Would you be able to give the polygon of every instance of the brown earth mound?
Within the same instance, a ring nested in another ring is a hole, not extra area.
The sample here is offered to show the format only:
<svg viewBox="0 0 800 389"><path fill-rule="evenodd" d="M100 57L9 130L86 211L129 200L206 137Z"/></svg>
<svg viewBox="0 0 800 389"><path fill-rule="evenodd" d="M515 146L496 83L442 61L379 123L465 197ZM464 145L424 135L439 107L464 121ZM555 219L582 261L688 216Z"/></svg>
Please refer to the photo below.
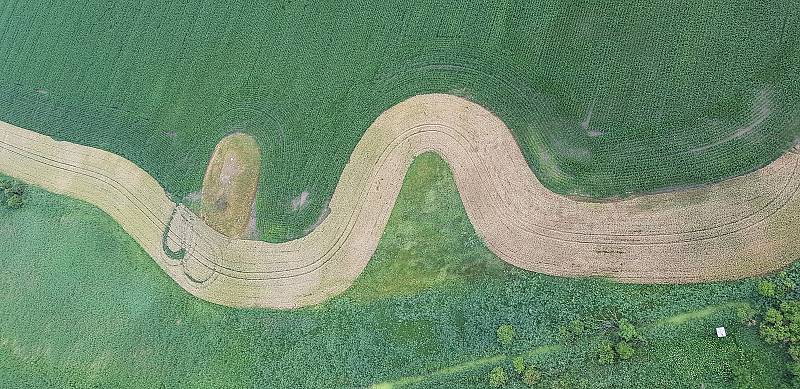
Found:
<svg viewBox="0 0 800 389"><path fill-rule="evenodd" d="M210 159L203 182L202 195L201 218L215 230L226 236L234 238L242 238L248 236L248 227L257 190L261 163L260 156L260 150L256 141L253 137L242 133L235 133L224 138L218 143Z"/></svg>

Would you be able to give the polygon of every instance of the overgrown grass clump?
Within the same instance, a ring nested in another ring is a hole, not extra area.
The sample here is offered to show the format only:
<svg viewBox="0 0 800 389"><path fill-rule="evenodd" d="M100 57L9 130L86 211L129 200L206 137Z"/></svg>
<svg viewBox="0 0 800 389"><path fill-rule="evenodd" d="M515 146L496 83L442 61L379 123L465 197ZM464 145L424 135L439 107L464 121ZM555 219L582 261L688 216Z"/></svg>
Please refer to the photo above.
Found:
<svg viewBox="0 0 800 389"><path fill-rule="evenodd" d="M0 175L0 207L13 210L21 208L25 202L25 194L27 187L25 184L17 180Z"/></svg>
<svg viewBox="0 0 800 389"><path fill-rule="evenodd" d="M466 217L447 166L437 157L426 153L413 164L376 255L350 290L320 306L291 311L233 309L199 301L178 287L106 214L84 203L29 188L27 205L0 218L0 313L0 380L0 387L188 387L312 387L349 388L374 386L386 388L487 387L582 388L779 387L790 382L785 352L760 340L757 326L742 325L741 310L758 308L756 280L696 285L623 285L599 279L573 279L547 276L518 270L497 259L477 238ZM599 352L611 343L613 362L600 361ZM728 328L729 337L717 339L713 328L723 325ZM619 343L625 341L635 350L629 355Z"/></svg>

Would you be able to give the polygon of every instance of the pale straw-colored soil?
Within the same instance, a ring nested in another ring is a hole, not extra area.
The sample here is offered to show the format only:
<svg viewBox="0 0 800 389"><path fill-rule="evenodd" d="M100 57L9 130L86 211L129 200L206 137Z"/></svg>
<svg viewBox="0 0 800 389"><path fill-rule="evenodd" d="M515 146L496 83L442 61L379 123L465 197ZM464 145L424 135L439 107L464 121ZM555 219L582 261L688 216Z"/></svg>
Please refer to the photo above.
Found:
<svg viewBox="0 0 800 389"><path fill-rule="evenodd" d="M499 258L523 269L561 276L603 276L626 282L657 283L679 283L734 279L778 270L800 257L800 226L799 168L800 152L793 150L759 171L702 188L645 196L616 202L592 203L565 198L544 188L530 170L507 126L481 106L450 95L433 94L413 97L387 110L369 127L351 155L330 202L330 215L308 236L281 244L231 239L211 229L185 207L173 203L154 179L128 160L108 152L64 142L7 124L0 125L0 171L54 192L78 198L98 206L114 218L180 286L199 298L229 306L290 308L318 303L347 289L364 268L378 244L412 158L426 151L437 151L451 167L466 211L479 235ZM165 247L182 255L166 255Z"/></svg>

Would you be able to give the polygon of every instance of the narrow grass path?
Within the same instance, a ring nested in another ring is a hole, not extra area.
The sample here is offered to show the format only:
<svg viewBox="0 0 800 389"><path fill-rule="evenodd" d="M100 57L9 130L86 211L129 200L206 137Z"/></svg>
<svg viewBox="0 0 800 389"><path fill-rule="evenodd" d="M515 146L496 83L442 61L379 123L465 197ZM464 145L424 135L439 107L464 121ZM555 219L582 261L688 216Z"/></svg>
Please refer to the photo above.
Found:
<svg viewBox="0 0 800 389"><path fill-rule="evenodd" d="M512 355L502 353L476 359L440 369L427 374L405 377L372 385L370 389L394 389L422 383L432 379L440 379L448 375L461 374L466 372L484 370L488 367L508 364L516 357L528 358L549 353L563 352L565 348L565 344L550 344L533 347L523 352ZM689 322L706 318L721 311L733 309L737 307L751 306L748 301L732 301L723 304L711 305L701 309L676 314L642 326L640 330L644 331L653 330L661 326L679 326Z"/></svg>

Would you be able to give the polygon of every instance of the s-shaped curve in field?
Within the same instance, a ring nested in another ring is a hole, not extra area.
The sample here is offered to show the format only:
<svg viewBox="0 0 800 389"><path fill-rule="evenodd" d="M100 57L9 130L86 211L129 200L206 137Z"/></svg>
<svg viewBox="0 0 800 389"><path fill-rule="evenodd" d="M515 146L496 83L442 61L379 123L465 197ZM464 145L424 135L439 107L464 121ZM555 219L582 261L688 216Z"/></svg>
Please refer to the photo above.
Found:
<svg viewBox="0 0 800 389"><path fill-rule="evenodd" d="M470 221L490 249L500 258L523 269L561 276L606 276L625 282L676 283L734 279L774 271L800 257L800 229L794 224L800 217L799 176L800 152L797 147L761 170L702 188L651 195L610 203L582 202L560 196L543 187L528 166L509 129L497 117L475 103L451 95L433 94L412 97L383 112L363 135L347 163L330 202L330 215L309 236L279 244L226 238L209 227L184 206L174 204L154 178L128 160L108 152L53 139L6 123L0 124L0 171L52 191L87 201L112 216L180 286L201 299L230 306L289 308L316 304L347 289L365 267L376 248L402 184L404 176L414 157L426 151L436 151L450 166Z"/></svg>

